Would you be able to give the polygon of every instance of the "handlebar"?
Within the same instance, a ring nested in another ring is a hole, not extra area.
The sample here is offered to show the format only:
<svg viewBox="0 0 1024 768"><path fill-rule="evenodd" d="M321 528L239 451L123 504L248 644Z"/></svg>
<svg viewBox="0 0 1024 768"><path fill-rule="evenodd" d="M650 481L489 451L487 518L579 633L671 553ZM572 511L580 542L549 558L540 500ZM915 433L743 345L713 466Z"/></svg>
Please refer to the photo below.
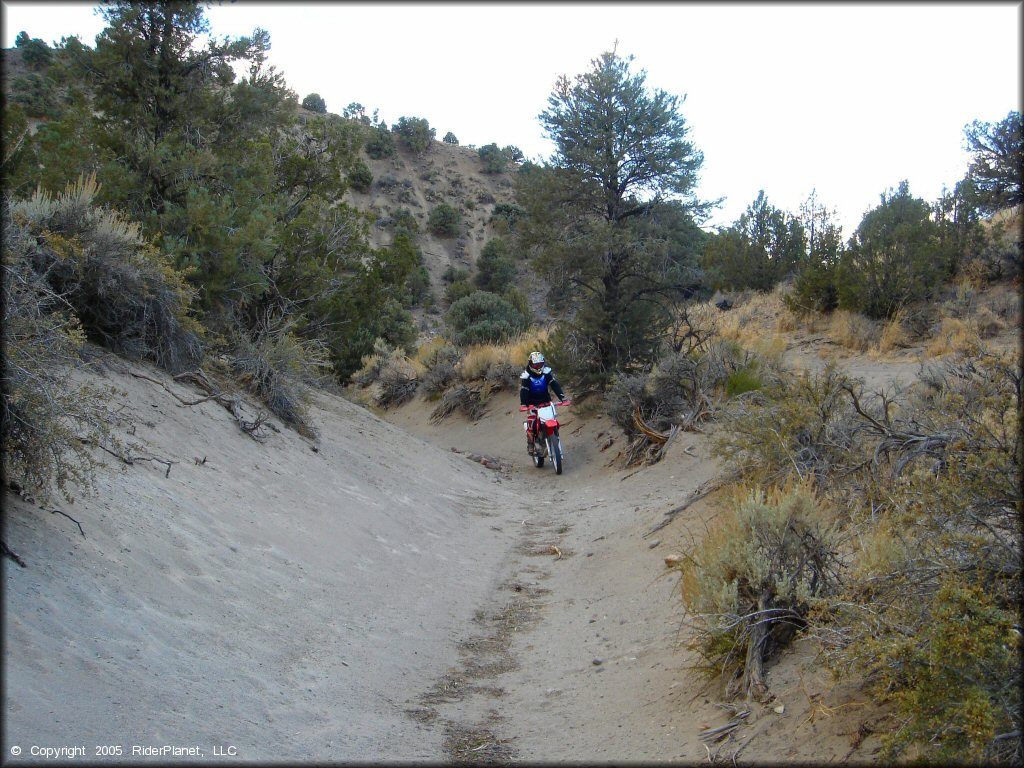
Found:
<svg viewBox="0 0 1024 768"><path fill-rule="evenodd" d="M530 410L534 410L549 405L553 405L561 407L571 405L572 403L571 399L567 399L560 401L554 401L537 405L520 405L519 410L523 412Z"/></svg>

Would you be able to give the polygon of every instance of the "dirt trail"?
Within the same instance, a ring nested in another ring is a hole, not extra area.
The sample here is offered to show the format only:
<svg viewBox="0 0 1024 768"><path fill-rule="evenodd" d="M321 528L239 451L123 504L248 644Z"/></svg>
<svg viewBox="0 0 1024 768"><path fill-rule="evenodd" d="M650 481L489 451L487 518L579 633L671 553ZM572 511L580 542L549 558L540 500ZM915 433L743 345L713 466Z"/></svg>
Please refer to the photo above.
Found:
<svg viewBox="0 0 1024 768"><path fill-rule="evenodd" d="M719 464L710 454L708 434L682 433L659 464L633 471L610 465L625 441L605 417L581 419L564 409L565 473L533 467L526 452L514 393L501 393L491 411L475 424L455 416L436 426L427 418L434 405L420 400L384 415L387 420L434 445L499 459L501 483L521 500L512 521L520 541L500 567L499 586L477 613L473 626L460 642L460 660L413 702L413 715L444 733L447 755L455 760L704 762L711 755L769 761L868 759L878 745L863 717L864 697L854 690L833 687L805 645L769 670L776 699L768 706L738 704L750 712L730 739L704 744L701 732L727 723L736 716L690 667L695 664L678 592L678 578L664 567L664 556L690 547L715 511L713 505L700 500L659 529L667 514L717 477Z"/></svg>

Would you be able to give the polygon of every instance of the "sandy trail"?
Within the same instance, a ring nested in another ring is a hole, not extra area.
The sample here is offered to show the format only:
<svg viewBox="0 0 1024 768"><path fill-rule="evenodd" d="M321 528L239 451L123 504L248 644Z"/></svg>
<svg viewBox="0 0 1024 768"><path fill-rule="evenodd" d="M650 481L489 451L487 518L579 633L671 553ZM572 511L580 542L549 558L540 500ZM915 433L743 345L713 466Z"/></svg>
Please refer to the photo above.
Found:
<svg viewBox="0 0 1024 768"><path fill-rule="evenodd" d="M692 671L676 578L666 575L663 558L701 536L714 507L700 501L655 534L650 531L718 469L705 434L682 433L661 463L632 472L608 465L624 442L607 420L563 411L566 466L563 476L529 463L514 392L497 393L486 416L473 424L457 414L436 426L428 418L433 404L418 400L381 418L341 398L320 394L313 416L322 433L317 446L284 428L257 445L213 402L186 409L152 382L108 370L105 379L126 392L125 431L134 453L173 461L170 472L154 461L112 468L101 476L99 496L56 506L81 522L86 536L68 519L6 493L4 539L29 565L24 569L4 560L5 756L15 744L24 752L11 763L31 760L30 746L83 747L93 761L96 746L115 745L137 763L132 747L195 747L205 760L352 762L406 760L705 761L709 753L699 733L731 719L714 690L705 690ZM710 748L759 760L867 759L876 743L856 715L814 717L860 694L825 686L812 656L796 652L768 670L778 702L752 708L736 738ZM130 366L188 396L188 390L154 370ZM497 471L470 460L469 452L499 459Z"/></svg>

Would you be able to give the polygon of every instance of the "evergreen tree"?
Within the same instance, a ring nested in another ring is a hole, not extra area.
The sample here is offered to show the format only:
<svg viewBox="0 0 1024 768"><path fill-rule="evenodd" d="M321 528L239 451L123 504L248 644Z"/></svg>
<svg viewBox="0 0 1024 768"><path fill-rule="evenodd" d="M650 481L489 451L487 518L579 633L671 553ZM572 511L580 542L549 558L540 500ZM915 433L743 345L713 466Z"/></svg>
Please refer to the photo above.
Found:
<svg viewBox="0 0 1024 768"><path fill-rule="evenodd" d="M1019 111L1011 111L1004 120L994 123L975 121L965 128L967 148L974 156L970 165L968 175L978 192L982 209L987 213L1024 202L1024 119Z"/></svg>
<svg viewBox="0 0 1024 768"><path fill-rule="evenodd" d="M544 168L525 163L518 175L520 200L528 214L521 233L523 245L536 255L536 265L547 277L568 320L581 372L605 382L613 372L650 359L660 342L674 307L693 291L693 267L702 235L694 222L706 213L708 205L698 202L693 192L703 157L687 139L688 128L680 110L681 100L660 90L647 91L644 72L630 73L631 58L622 58L612 50L593 60L591 70L571 80L560 77L540 118L557 151Z"/></svg>
<svg viewBox="0 0 1024 768"><path fill-rule="evenodd" d="M949 276L950 252L943 244L939 226L932 220L930 206L923 200L911 196L907 181L902 181L897 189L882 194L880 204L865 215L838 266L837 275L838 300L840 308L853 310L875 318L891 318L905 303L930 298L940 282Z"/></svg>

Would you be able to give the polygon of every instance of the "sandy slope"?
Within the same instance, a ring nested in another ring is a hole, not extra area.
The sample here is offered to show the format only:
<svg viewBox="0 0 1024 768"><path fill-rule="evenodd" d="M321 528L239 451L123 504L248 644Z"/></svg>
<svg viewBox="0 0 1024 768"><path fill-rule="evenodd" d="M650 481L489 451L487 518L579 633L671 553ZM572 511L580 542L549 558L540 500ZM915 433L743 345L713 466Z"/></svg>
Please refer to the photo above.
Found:
<svg viewBox="0 0 1024 768"><path fill-rule="evenodd" d="M209 758L215 746L234 745L241 759L430 759L440 755L440 736L403 714L406 692L423 689L455 659L455 645L477 605L494 589L495 567L516 540L506 522L514 500L487 469L410 437L339 397L321 396L314 416L322 431L318 453L290 430L274 434L261 446L237 429L228 413L212 402L186 409L149 381L108 373L110 381L126 391L138 449L175 462L170 469L148 461L103 474L98 497L58 507L82 523L84 538L74 523L6 494L4 540L29 563L25 570L4 559L5 745L56 745L110 745L198 745ZM132 368L168 382L153 370Z"/></svg>
<svg viewBox="0 0 1024 768"><path fill-rule="evenodd" d="M4 540L29 563L24 569L4 560L5 756L11 746L48 746L105 745L198 746L208 760L231 745L244 760L384 761L460 759L706 761L700 731L730 721L716 690L703 688L694 673L675 578L665 576L664 555L689 547L715 509L708 501L697 503L655 534L651 530L718 469L704 434L683 433L660 464L633 472L609 465L624 441L606 419L563 412L566 468L562 477L528 463L515 392L500 392L477 424L455 414L439 426L429 423L432 404L419 400L381 418L338 397L319 395L314 417L322 433L316 449L291 431L272 432L262 445L240 432L227 412L211 402L187 409L151 381L108 370L104 377L127 393L124 430L133 430L134 453L178 462L170 466L144 461L103 473L98 496L60 507L84 526L6 493ZM710 749L752 760L867 759L878 742L869 733L873 714L854 690L831 689L810 653L797 652L769 669L770 681L779 699L767 708L755 706L733 738ZM187 388L144 366L130 366L188 396ZM492 470L470 460L472 452L496 458L502 467Z"/></svg>

